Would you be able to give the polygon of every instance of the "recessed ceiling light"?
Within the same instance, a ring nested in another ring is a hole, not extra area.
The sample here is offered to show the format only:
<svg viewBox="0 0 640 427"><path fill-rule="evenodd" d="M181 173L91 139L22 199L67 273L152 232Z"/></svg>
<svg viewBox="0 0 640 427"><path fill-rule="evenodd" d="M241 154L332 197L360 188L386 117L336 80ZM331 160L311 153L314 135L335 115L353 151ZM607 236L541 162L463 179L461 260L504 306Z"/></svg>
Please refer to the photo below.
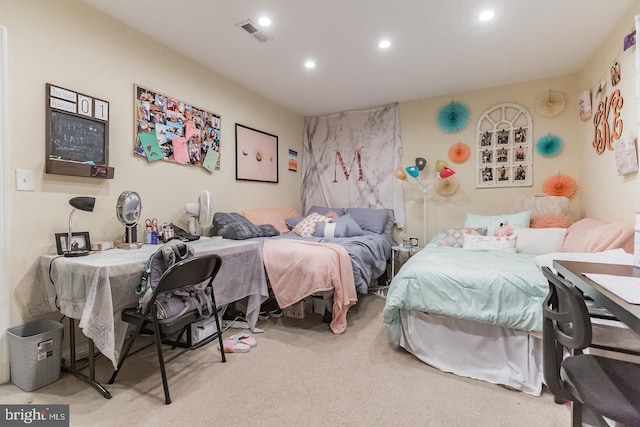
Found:
<svg viewBox="0 0 640 427"><path fill-rule="evenodd" d="M389 48L391 44L389 40L383 40L379 42L378 47L382 49L384 49Z"/></svg>
<svg viewBox="0 0 640 427"><path fill-rule="evenodd" d="M265 16L258 18L258 22L261 26L266 27L270 26L272 22L271 23L271 19Z"/></svg>
<svg viewBox="0 0 640 427"><path fill-rule="evenodd" d="M310 69L315 68L316 65L314 61L312 60L307 60L304 65L305 65L306 68Z"/></svg>
<svg viewBox="0 0 640 427"><path fill-rule="evenodd" d="M495 16L495 12L492 10L489 10L482 12L479 17L480 20L482 21L486 21L490 20Z"/></svg>

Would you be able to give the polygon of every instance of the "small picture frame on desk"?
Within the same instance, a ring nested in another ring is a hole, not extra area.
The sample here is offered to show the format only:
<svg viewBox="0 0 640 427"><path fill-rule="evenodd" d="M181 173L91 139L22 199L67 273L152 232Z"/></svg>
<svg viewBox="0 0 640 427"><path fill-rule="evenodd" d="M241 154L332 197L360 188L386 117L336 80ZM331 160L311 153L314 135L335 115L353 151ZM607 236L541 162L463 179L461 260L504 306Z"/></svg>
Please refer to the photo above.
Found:
<svg viewBox="0 0 640 427"><path fill-rule="evenodd" d="M89 232L72 232L71 250L84 250L91 251L91 246ZM67 241L68 233L55 233L56 246L58 255L63 255L67 250Z"/></svg>

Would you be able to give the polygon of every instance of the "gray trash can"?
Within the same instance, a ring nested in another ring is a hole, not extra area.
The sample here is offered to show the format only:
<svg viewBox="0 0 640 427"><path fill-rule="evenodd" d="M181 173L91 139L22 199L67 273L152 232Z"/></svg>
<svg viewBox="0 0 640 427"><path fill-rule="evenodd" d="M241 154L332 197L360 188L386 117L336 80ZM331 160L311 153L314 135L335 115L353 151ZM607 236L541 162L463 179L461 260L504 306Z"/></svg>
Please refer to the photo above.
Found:
<svg viewBox="0 0 640 427"><path fill-rule="evenodd" d="M60 378L61 360L61 349L64 327L61 323L44 319L33 321L23 325L7 329L9 339L11 383L25 391L30 392L56 381Z"/></svg>

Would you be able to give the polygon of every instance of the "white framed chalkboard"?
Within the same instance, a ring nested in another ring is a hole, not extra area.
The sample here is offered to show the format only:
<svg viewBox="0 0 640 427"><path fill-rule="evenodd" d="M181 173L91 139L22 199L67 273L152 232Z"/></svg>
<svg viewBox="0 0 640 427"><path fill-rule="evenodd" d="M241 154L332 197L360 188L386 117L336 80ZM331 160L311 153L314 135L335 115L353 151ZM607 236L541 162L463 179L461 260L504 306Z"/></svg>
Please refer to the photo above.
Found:
<svg viewBox="0 0 640 427"><path fill-rule="evenodd" d="M108 126L109 118L109 105L107 101L46 83L46 173L101 178L113 178L114 170L109 165L109 130Z"/></svg>

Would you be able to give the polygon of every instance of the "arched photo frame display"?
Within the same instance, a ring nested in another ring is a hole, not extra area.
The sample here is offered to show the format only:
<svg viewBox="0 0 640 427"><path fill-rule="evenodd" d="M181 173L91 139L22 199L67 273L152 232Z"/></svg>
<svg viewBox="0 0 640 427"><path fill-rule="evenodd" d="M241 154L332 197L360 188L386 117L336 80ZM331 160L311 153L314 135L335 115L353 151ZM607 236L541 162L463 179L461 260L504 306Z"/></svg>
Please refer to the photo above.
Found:
<svg viewBox="0 0 640 427"><path fill-rule="evenodd" d="M476 134L477 141L476 146L476 188L532 186L533 154L532 150L533 127L531 115L524 107L513 103L502 103L489 108L479 119L477 123Z"/></svg>

